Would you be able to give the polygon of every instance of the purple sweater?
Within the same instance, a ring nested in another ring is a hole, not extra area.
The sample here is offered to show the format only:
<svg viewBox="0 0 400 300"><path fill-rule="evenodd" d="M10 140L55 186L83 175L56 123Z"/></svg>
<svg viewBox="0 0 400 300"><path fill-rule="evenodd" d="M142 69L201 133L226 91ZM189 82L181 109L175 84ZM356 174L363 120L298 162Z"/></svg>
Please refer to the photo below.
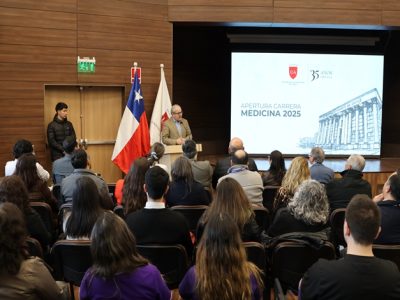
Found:
<svg viewBox="0 0 400 300"><path fill-rule="evenodd" d="M195 300L199 300L198 296L195 293L196 277L195 270L195 266L194 266L189 269L179 285L179 291L180 295L184 300L188 299ZM258 285L256 280L254 276L252 274L250 278L252 293L252 300L257 300L261 299L261 297Z"/></svg>
<svg viewBox="0 0 400 300"><path fill-rule="evenodd" d="M171 293L161 276L159 270L153 265L149 264L138 268L134 271L129 273L119 273L110 279L106 279L93 275L90 269L86 272L81 284L80 291L80 299L83 300L87 299L96 300L102 299L137 300L151 300L155 299L160 300L170 300L171 296Z"/></svg>

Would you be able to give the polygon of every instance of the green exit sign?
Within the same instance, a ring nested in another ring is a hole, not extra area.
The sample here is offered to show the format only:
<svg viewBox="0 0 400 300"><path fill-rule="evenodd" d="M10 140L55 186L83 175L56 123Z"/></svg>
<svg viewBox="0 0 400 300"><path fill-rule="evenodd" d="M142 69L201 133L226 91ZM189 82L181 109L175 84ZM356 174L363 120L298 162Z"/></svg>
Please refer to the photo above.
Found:
<svg viewBox="0 0 400 300"><path fill-rule="evenodd" d="M82 58L81 59L78 55L77 64L77 72L80 73L93 73L95 72L95 68L96 62L95 57L91 58L86 57Z"/></svg>

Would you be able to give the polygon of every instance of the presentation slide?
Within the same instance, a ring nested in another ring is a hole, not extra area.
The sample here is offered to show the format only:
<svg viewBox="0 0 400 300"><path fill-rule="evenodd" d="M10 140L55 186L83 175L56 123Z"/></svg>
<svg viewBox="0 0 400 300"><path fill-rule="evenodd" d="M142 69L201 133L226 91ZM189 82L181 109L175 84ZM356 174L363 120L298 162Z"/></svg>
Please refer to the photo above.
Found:
<svg viewBox="0 0 400 300"><path fill-rule="evenodd" d="M232 57L231 100L231 137L239 137L243 139L246 151L251 154L267 154L274 150L280 150L284 155L308 154L311 147L318 146L322 147L328 155L346 155L355 153L366 155L380 155L381 141L383 70L383 55L303 54L305 53L255 53L233 52Z"/></svg>

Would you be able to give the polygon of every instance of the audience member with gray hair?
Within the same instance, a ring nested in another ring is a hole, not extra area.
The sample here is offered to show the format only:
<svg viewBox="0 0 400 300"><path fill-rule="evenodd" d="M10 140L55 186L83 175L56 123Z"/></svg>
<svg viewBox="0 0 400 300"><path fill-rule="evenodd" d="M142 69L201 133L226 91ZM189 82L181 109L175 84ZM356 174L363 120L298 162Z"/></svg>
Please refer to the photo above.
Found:
<svg viewBox="0 0 400 300"><path fill-rule="evenodd" d="M362 180L363 174L362 172L365 166L365 160L363 156L357 154L353 154L349 156L346 162L344 171L339 174L343 177L339 179L335 179L327 184L326 188L331 211L338 208L346 208L349 202L354 195L359 194L367 194L371 199L371 186L369 182L363 179Z"/></svg>
<svg viewBox="0 0 400 300"><path fill-rule="evenodd" d="M329 206L328 199L323 185L317 181L309 179L302 182L295 193L293 199L289 202L288 207L278 210L273 222L268 231L268 235L272 237L293 232L325 232L325 230L328 226ZM327 234L325 237L328 238Z"/></svg>
<svg viewBox="0 0 400 300"><path fill-rule="evenodd" d="M313 147L309 155L310 169L311 178L323 184L326 184L331 181L334 177L334 171L323 164L324 158L325 160L325 155L324 150L320 147Z"/></svg>

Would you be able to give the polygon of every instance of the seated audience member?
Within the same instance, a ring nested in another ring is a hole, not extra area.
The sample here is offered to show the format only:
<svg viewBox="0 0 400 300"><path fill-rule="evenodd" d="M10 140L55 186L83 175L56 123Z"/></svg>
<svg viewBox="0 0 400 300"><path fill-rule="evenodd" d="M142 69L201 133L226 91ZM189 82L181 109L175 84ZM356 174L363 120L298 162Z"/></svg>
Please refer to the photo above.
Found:
<svg viewBox="0 0 400 300"><path fill-rule="evenodd" d="M210 195L204 188L201 183L198 182L194 179L192 169L190 162L186 157L180 157L174 161L171 172L172 180L168 191L166 194L166 204L170 207L178 205L207 205L211 202Z"/></svg>
<svg viewBox="0 0 400 300"><path fill-rule="evenodd" d="M272 151L269 157L269 161L270 165L269 169L265 172L263 173L262 177L264 186L280 186L282 183L283 178L286 172L286 169L284 160L283 156L281 152L277 150L273 150L275 151Z"/></svg>
<svg viewBox="0 0 400 300"><path fill-rule="evenodd" d="M98 189L100 194L101 206L105 209L111 209L115 206L109 194L108 187L106 183L102 178L98 176L92 171L88 169L88 159L86 151L82 149L79 149L74 151L71 158L71 162L74 168L73 173L62 180L61 187L61 192L64 202L72 202L72 196L76 183L77 179L81 177L86 176L92 179L95 183Z"/></svg>
<svg viewBox="0 0 400 300"><path fill-rule="evenodd" d="M380 233L377 238L374 242L376 244L400 244L400 180L400 176L395 173L393 173L388 179L385 183L382 190L382 194L378 195L373 199L377 204L381 214L381 229Z"/></svg>
<svg viewBox="0 0 400 300"><path fill-rule="evenodd" d="M345 167L345 171L341 172L342 178L333 180L326 185L328 199L330 203L330 207L331 211L338 208L345 208L353 196L357 194L365 194L371 197L371 186L369 182L362 179L362 171L365 166L365 159L360 155L352 154L354 155L350 155L346 162Z"/></svg>
<svg viewBox="0 0 400 300"><path fill-rule="evenodd" d="M44 262L39 257L30 257L27 251L25 223L21 211L14 204L8 203L1 203L0 208L0 299L18 299L47 300L62 299L63 293L54 280Z"/></svg>
<svg viewBox="0 0 400 300"><path fill-rule="evenodd" d="M93 226L97 219L103 212L100 203L100 198L97 187L93 180L86 176L84 176L77 179L75 188L73 192L72 208L70 214L64 216L64 231L66 235L66 239L70 239L74 240L81 239L89 239Z"/></svg>
<svg viewBox="0 0 400 300"><path fill-rule="evenodd" d="M196 145L195 141L191 140L186 140L182 147L183 152L183 156L189 159L192 168L194 179L202 184L204 188L208 189L210 192L212 189L212 184L211 186L213 170L211 165L208 160L204 161L197 161L197 152Z"/></svg>
<svg viewBox="0 0 400 300"><path fill-rule="evenodd" d="M171 300L171 293L157 268L151 264L137 252L135 239L133 235L129 230L123 220L111 212L108 211L103 213L95 224L91 236L91 250L93 261L93 265L85 274L80 287L80 300L93 299L134 299L151 300L155 299L164 300Z"/></svg>
<svg viewBox="0 0 400 300"><path fill-rule="evenodd" d="M217 185L216 197L200 219L199 222L196 234L197 239L199 240L208 221L213 215L218 214L225 213L231 216L238 226L241 234L242 239L244 242L251 241L260 241L261 228L257 225L254 212L248 199L239 183L234 178L226 178Z"/></svg>
<svg viewBox="0 0 400 300"><path fill-rule="evenodd" d="M47 231L43 221L38 213L33 209L31 207L29 203L28 192L22 180L17 176L14 175L5 177L0 180L0 203L10 202L16 205L22 212L24 216L25 222L29 235L39 241L44 251L46 251L51 242L52 237L51 233Z"/></svg>
<svg viewBox="0 0 400 300"><path fill-rule="evenodd" d="M305 180L300 185L295 193L293 199L289 202L288 207L278 210L273 221L268 231L268 235L272 237L288 233L297 232L324 232L324 234L320 237L328 241L328 233L325 229L328 227L329 205L324 186L315 180Z"/></svg>
<svg viewBox="0 0 400 300"><path fill-rule="evenodd" d="M151 167L156 166L156 165L162 168L169 173L168 167L164 164L160 164L159 160L163 157L165 150L165 146L162 144L158 142L157 142L153 144L148 155L147 154L147 158L151 165Z"/></svg>
<svg viewBox="0 0 400 300"><path fill-rule="evenodd" d="M292 161L286 173L283 178L281 187L280 187L274 200L273 208L275 213L279 208L286 207L289 202L293 197L296 190L301 183L305 180L310 179L310 172L307 161L304 157L295 157Z"/></svg>
<svg viewBox="0 0 400 300"><path fill-rule="evenodd" d="M40 201L45 202L51 206L53 212L58 213L58 208L57 201L51 192L46 183L38 176L36 166L36 157L32 154L23 154L18 160L15 171L15 175L21 178L25 185L28 191L30 201Z"/></svg>
<svg viewBox="0 0 400 300"><path fill-rule="evenodd" d="M122 192L122 203L124 207L125 216L130 213L141 209L145 206L147 199L146 194L144 190L145 175L147 171L150 167L150 164L147 159L142 157L135 160L129 172L125 178L123 187Z"/></svg>
<svg viewBox="0 0 400 300"><path fill-rule="evenodd" d="M215 214L208 220L204 234L199 244L196 255L196 265L192 267L188 270L179 287L180 296L185 300L212 299L224 300L239 299L262 299L263 284L261 277L261 271L252 263L247 261L246 253L240 237L239 229L235 222L229 215L221 213L222 214Z"/></svg>
<svg viewBox="0 0 400 300"><path fill-rule="evenodd" d="M379 232L380 215L379 210L373 201L365 195L356 195L352 199L347 207L343 231L344 231L344 237L347 243L347 253L342 259L336 260L329 260L321 259L312 266L306 273L301 281L299 295L302 300L315 299L323 300L328 299L399 299L400 291L400 274L396 265L392 262L374 257L372 250L372 244Z"/></svg>
<svg viewBox="0 0 400 300"><path fill-rule="evenodd" d="M54 161L52 169L53 181L54 184L61 184L62 179L69 175L74 171L74 167L72 165L71 161L72 153L77 147L77 143L75 137L71 136L68 136L63 142L62 146L64 150L65 155L62 157Z"/></svg>
<svg viewBox="0 0 400 300"><path fill-rule="evenodd" d="M255 204L262 205L263 184L261 176L258 172L254 171L250 171L248 167L248 157L247 153L243 150L237 150L231 157L231 168L228 169L228 174L222 177L218 180L218 184L226 178L232 178L238 181L242 187L247 197L251 203Z"/></svg>
<svg viewBox="0 0 400 300"><path fill-rule="evenodd" d="M34 151L32 143L30 141L23 139L19 140L18 140L14 146L13 150L13 154L15 159L12 161L8 161L5 166L5 176L9 176L14 174L16 166L18 160L21 155L30 153L34 154ZM39 176L42 180L47 182L50 177L49 173L38 163L37 164L36 162L37 172Z"/></svg>
<svg viewBox="0 0 400 300"><path fill-rule="evenodd" d="M228 171L228 170L231 166L231 156L238 150L244 150L243 141L239 138L235 137L231 139L231 140L228 147L228 152L229 156L217 161L216 165L214 169L212 180L212 185L214 189L216 188L219 178L226 175ZM250 158L248 160L248 167L250 171L258 171L257 166L254 160Z"/></svg>
<svg viewBox="0 0 400 300"><path fill-rule="evenodd" d="M323 184L326 184L332 180L333 180L334 176L334 171L323 164L323 162L325 158L325 153L323 149L319 147L313 147L309 155L309 161L311 164L310 170L311 176L311 178Z"/></svg>
<svg viewBox="0 0 400 300"><path fill-rule="evenodd" d="M179 213L171 210L165 207L164 196L168 189L169 177L165 170L156 166L147 171L145 177L145 191L147 195L147 201L145 207L126 216L126 223L136 238L137 243L142 245L149 244L163 244L167 245L176 244L180 244L184 246L190 258L193 248L189 231L189 226L185 218Z"/></svg>

